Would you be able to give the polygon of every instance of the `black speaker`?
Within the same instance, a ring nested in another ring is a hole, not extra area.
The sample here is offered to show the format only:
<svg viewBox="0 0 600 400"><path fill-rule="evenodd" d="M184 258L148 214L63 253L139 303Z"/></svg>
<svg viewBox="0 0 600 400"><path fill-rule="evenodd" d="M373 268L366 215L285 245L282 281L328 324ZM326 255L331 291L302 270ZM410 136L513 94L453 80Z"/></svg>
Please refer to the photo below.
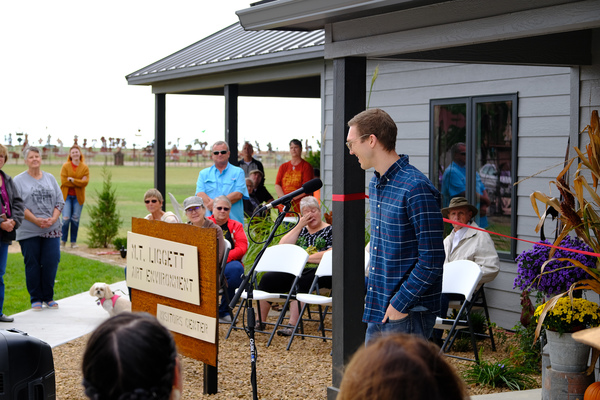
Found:
<svg viewBox="0 0 600 400"><path fill-rule="evenodd" d="M43 400L56 398L55 375L51 348L48 344L21 331L14 329L0 330L0 400Z"/></svg>

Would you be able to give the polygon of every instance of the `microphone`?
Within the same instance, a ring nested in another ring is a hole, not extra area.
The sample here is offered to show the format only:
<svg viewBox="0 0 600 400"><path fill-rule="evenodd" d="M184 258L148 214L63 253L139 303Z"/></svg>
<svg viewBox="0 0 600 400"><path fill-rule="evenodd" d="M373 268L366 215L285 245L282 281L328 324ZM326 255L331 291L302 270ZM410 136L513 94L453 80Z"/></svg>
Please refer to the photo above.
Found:
<svg viewBox="0 0 600 400"><path fill-rule="evenodd" d="M301 194L307 193L311 193L318 190L322 187L323 183L318 177L307 182L300 188L277 199L270 203L261 207L255 214L268 210L281 204L290 201L295 197Z"/></svg>

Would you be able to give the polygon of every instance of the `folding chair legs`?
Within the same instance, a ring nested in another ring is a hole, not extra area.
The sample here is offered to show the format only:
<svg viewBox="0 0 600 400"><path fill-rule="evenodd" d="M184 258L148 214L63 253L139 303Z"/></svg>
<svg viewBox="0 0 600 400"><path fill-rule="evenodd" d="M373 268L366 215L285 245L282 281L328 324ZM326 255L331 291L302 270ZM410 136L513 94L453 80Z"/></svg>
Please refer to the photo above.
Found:
<svg viewBox="0 0 600 400"><path fill-rule="evenodd" d="M324 324L327 313L329 306L325 306L323 311L323 306L319 305L319 324L317 329L321 332L321 336L310 335L304 333L303 324L303 317L305 312L310 310L309 303L303 303L298 319L295 325L286 350L290 349L292 342L295 336L300 336L303 340L304 337L321 338L325 342L331 339L327 337L325 333L326 329ZM298 331L298 327L300 327L301 333L295 333ZM310 313L309 318L310 320Z"/></svg>
<svg viewBox="0 0 600 400"><path fill-rule="evenodd" d="M487 305L487 301L485 296L485 292L483 286L482 286L479 291L478 295L481 300L476 301L475 306L480 306L483 308L485 317L486 317L486 321L488 326L488 333L491 343L492 351L496 352L496 347L493 332L492 326Z"/></svg>

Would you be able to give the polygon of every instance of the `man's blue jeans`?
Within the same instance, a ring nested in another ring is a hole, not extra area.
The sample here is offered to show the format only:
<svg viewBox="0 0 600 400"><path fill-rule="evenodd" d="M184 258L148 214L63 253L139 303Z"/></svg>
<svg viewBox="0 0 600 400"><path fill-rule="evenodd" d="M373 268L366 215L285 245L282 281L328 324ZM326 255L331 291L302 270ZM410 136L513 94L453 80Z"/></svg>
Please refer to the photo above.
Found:
<svg viewBox="0 0 600 400"><path fill-rule="evenodd" d="M38 302L48 302L53 300L54 291L53 290L59 262L60 260L60 238L44 238L39 236L21 240L19 242L24 259L27 289L30 295L31 303Z"/></svg>
<svg viewBox="0 0 600 400"><path fill-rule="evenodd" d="M78 229L83 205L80 205L77 200L77 197L73 195L68 195L65 201L65 204L62 213L63 217L62 236L62 241L67 243L69 228L71 225L71 243L75 243L77 239Z"/></svg>
<svg viewBox="0 0 600 400"><path fill-rule="evenodd" d="M0 242L0 317L3 313L3 307L5 292L5 286L4 282L3 277L6 271L7 260L8 250L9 244L4 242Z"/></svg>
<svg viewBox="0 0 600 400"><path fill-rule="evenodd" d="M410 310L407 317L399 320L389 320L385 323L368 323L365 339L365 345L376 338L387 334L400 333L408 333L421 336L428 340L432 333L436 318L436 315L423 306L417 306Z"/></svg>
<svg viewBox="0 0 600 400"><path fill-rule="evenodd" d="M243 264L239 261L231 261L226 264L225 271L225 277L227 281L227 292L230 300L234 297L236 289L238 288L242 281L242 277L244 273L244 269ZM219 316L220 318L224 317L229 314L229 305L226 300L225 296L222 296L219 308Z"/></svg>

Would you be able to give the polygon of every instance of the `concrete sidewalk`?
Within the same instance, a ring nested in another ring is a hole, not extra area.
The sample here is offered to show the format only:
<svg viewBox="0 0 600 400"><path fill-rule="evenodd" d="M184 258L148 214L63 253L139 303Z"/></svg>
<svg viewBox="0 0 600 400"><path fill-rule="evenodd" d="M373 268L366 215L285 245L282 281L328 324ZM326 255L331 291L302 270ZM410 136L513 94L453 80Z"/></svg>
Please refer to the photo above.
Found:
<svg viewBox="0 0 600 400"><path fill-rule="evenodd" d="M484 395L472 396L471 399L476 400L540 400L542 396L542 389L532 389L534 390L517 391L498 393Z"/></svg>
<svg viewBox="0 0 600 400"><path fill-rule="evenodd" d="M88 291L74 296L58 300L59 308L55 310L44 307L42 311L35 311L29 310L13 315L15 321L11 323L0 323L0 329L6 329L15 328L47 343L52 347L58 346L87 334L94 330L97 326L109 317L108 313L96 303L97 299L91 296ZM110 285L111 289L118 294L122 295L119 289L127 294L127 287L124 280Z"/></svg>

